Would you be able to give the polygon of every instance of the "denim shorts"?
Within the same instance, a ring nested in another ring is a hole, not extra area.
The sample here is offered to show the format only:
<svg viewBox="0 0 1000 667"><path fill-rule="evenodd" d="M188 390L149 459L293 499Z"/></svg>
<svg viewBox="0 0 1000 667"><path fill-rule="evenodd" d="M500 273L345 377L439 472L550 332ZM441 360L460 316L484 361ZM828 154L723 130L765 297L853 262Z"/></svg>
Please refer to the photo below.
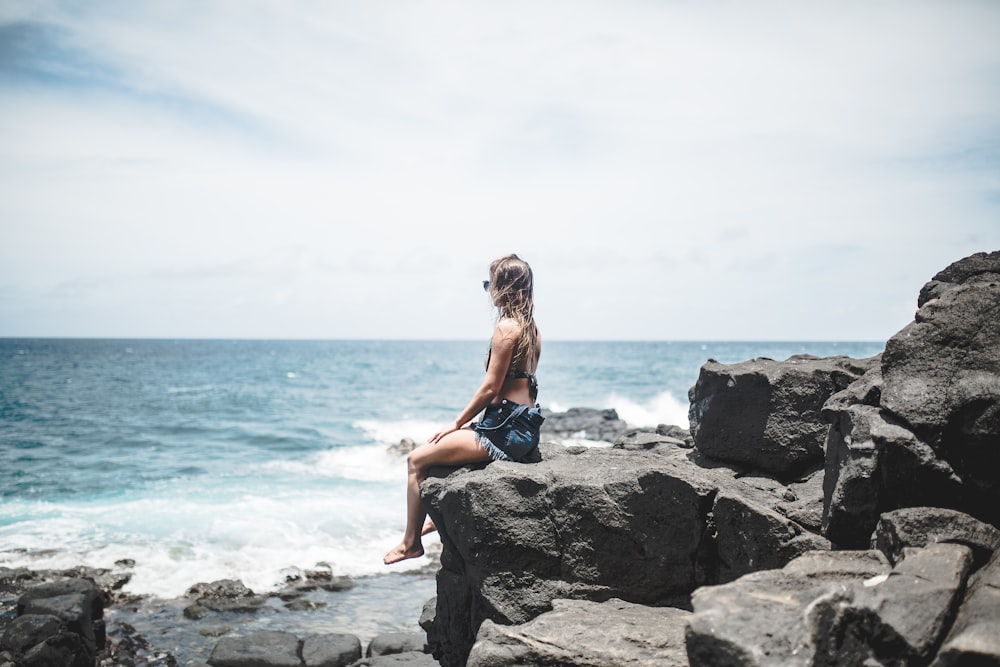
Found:
<svg viewBox="0 0 1000 667"><path fill-rule="evenodd" d="M477 436L478 440L493 460L528 462L540 460L538 449L541 425L544 419L537 404L534 408L504 399L497 403L492 403L485 409L482 420L471 425Z"/></svg>

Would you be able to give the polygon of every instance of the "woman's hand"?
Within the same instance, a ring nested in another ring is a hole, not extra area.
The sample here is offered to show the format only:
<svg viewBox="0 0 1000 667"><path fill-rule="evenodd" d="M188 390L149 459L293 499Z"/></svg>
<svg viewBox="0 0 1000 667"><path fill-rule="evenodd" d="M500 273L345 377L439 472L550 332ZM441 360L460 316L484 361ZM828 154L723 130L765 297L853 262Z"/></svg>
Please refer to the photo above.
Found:
<svg viewBox="0 0 1000 667"><path fill-rule="evenodd" d="M428 441L429 443L434 444L440 441L444 437L449 434L460 429L461 427L457 421L436 432Z"/></svg>

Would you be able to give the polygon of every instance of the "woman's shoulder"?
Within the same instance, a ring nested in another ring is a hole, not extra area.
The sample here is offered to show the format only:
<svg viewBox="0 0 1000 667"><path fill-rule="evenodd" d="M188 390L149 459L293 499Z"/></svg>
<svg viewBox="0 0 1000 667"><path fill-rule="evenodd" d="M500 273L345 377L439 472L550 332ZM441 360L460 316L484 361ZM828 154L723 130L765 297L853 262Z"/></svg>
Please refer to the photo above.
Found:
<svg viewBox="0 0 1000 667"><path fill-rule="evenodd" d="M502 337L516 339L520 337L522 330L521 324L514 318L505 317L499 319L496 324L495 331Z"/></svg>

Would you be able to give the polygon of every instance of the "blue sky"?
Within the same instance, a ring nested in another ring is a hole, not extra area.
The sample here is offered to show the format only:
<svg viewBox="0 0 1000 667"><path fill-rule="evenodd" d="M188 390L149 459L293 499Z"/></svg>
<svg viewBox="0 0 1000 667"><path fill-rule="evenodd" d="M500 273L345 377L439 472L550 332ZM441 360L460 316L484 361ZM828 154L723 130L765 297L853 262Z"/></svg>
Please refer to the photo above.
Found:
<svg viewBox="0 0 1000 667"><path fill-rule="evenodd" d="M945 265L974 252L1000 247L1000 2L497 2L0 2L0 336L375 338L483 338L492 316L480 286L491 258L516 251L536 269L537 317L548 339L742 340L885 340L911 320L920 286Z"/></svg>

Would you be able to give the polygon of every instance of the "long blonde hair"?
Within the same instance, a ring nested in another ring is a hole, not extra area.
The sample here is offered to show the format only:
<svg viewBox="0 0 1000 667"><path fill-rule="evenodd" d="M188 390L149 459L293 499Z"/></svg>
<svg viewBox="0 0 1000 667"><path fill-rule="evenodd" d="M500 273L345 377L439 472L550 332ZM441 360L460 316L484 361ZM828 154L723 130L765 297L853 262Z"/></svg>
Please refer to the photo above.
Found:
<svg viewBox="0 0 1000 667"><path fill-rule="evenodd" d="M511 254L493 261L490 266L490 295L499 312L497 316L501 318L508 317L514 319L520 327L520 338L515 344L510 368L526 369L531 355L537 346L538 332L533 315L533 274L529 265L515 254Z"/></svg>

